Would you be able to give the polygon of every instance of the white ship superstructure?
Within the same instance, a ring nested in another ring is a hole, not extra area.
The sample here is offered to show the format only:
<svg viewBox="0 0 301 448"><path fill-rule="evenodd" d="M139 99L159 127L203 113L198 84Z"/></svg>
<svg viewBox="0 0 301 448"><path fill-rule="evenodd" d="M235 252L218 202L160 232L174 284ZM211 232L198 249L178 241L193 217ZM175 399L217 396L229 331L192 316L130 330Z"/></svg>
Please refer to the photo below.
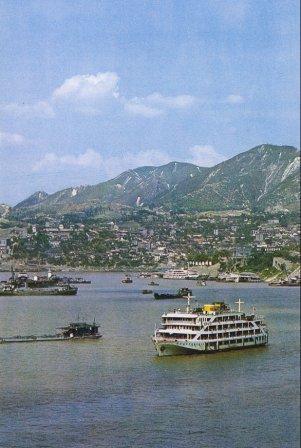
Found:
<svg viewBox="0 0 301 448"><path fill-rule="evenodd" d="M190 306L190 298L188 298L188 304L186 310L175 309L162 315L162 326L156 330L152 338L159 356L213 352L234 349L241 349L251 347L266 345L268 342L268 331L262 316L256 315L255 312L248 314L241 311L241 304L244 302L238 301L238 310L232 310L223 302L216 302L193 309Z"/></svg>
<svg viewBox="0 0 301 448"><path fill-rule="evenodd" d="M163 278L166 279L186 280L195 280L199 278L199 274L196 270L186 269L172 269L167 271L163 274Z"/></svg>

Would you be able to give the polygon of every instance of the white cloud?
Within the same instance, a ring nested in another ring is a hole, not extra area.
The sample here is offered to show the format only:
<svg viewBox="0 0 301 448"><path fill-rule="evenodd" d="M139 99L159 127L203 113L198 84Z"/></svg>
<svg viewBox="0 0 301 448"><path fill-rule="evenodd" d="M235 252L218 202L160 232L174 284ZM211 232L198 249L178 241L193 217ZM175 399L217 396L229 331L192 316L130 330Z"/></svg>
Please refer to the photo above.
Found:
<svg viewBox="0 0 301 448"><path fill-rule="evenodd" d="M33 171L48 170L53 170L53 168L67 167L88 168L96 168L100 167L102 162L102 158L99 153L92 149L87 149L84 153L77 155L58 155L52 152L45 154L43 158L36 162L33 166Z"/></svg>
<svg viewBox="0 0 301 448"><path fill-rule="evenodd" d="M119 95L119 76L114 72L106 72L93 75L77 75L65 80L64 83L53 92L52 97L54 103L62 103L66 102L75 104L77 110L86 113L96 114L101 111L104 105L114 104L117 108L123 105L125 111L131 114L145 116L143 117L151 118L162 115L169 109L181 109L190 107L194 103L195 98L189 95L165 96L157 92L145 97L136 97L129 99Z"/></svg>
<svg viewBox="0 0 301 448"><path fill-rule="evenodd" d="M188 95L169 96L165 96L157 92L144 97L136 97L124 102L124 107L126 111L133 114L140 115L150 118L158 116L163 114L169 109L182 109L190 107L195 103L195 97Z"/></svg>
<svg viewBox="0 0 301 448"><path fill-rule="evenodd" d="M130 114L139 115L149 118L160 116L173 109L183 109L191 107L195 103L196 98L190 95L185 94L172 96L165 96L158 92L153 93L144 97L134 97L129 99L119 94L119 77L117 73L113 72L100 72L96 74L75 75L67 79L58 87L53 91L48 100L40 101L32 104L20 103L12 103L0 105L0 111L20 118L45 117L52 118L61 109L67 108L69 114L71 110L90 115L96 115L100 113L108 113L113 110L119 110L122 108Z"/></svg>
<svg viewBox="0 0 301 448"><path fill-rule="evenodd" d="M21 146L27 143L27 140L23 135L15 133L9 133L0 131L0 146L4 146L2 147L9 146Z"/></svg>
<svg viewBox="0 0 301 448"><path fill-rule="evenodd" d="M138 98L134 98L130 100L126 102L125 101L124 107L126 111L132 114L139 115L149 118L155 117L163 114L163 111L159 109L149 106L145 104Z"/></svg>
<svg viewBox="0 0 301 448"><path fill-rule="evenodd" d="M188 150L189 156L189 162L199 166L208 167L213 166L221 162L226 159L223 155L219 153L210 145L196 145Z"/></svg>
<svg viewBox="0 0 301 448"><path fill-rule="evenodd" d="M55 89L52 96L54 100L82 102L85 103L98 103L104 100L113 98L116 99L119 97L118 86L119 78L117 74L113 72L105 72L103 73L98 73L95 75L77 75L67 79L64 82L61 86Z"/></svg>
<svg viewBox="0 0 301 448"><path fill-rule="evenodd" d="M227 96L226 101L227 103L232 104L240 104L245 102L245 101L244 97L238 94L231 94Z"/></svg>
<svg viewBox="0 0 301 448"><path fill-rule="evenodd" d="M44 118L42 117L50 118L54 116L55 114L52 106L49 102L45 101L40 101L32 104L20 103L11 103L0 105L0 110L3 112L16 117L28 118L35 117L39 117Z"/></svg>

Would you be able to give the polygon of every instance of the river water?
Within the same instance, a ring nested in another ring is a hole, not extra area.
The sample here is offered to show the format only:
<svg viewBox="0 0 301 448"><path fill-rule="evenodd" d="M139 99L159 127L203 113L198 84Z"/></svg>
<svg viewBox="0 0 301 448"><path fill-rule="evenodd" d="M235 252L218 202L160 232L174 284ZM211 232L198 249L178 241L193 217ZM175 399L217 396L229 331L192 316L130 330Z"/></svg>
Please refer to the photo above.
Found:
<svg viewBox="0 0 301 448"><path fill-rule="evenodd" d="M262 284L255 285L210 283L205 287L197 287L194 282L160 280L159 290L174 290L179 287L190 286L199 303L222 300L232 304L238 297L245 301L245 309L256 306L257 312L266 316L270 332L270 343L269 347L213 354L158 358L150 339L155 323L160 324L161 314L167 309L183 305L183 300L165 301L154 301L152 296L140 294L143 288L149 288L147 279L134 279L134 284L121 285L122 274L85 274L92 281L92 285L79 285L78 295L69 297L0 297L0 336L40 334L52 334L55 328L75 320L78 314L90 321L96 318L103 336L99 341L10 344L0 346L0 448L125 448L129 447L170 448L237 448L289 448L299 446L298 426L299 422L299 292L296 288L272 287Z"/></svg>

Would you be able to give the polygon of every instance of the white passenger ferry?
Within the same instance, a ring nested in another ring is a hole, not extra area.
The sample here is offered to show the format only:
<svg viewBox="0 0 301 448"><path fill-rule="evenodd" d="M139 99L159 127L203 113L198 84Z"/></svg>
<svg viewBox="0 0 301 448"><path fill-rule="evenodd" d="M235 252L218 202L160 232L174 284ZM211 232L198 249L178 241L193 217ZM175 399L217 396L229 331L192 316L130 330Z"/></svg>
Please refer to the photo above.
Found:
<svg viewBox="0 0 301 448"><path fill-rule="evenodd" d="M191 297L188 297L188 302L185 310L177 309L162 315L162 326L156 330L152 338L157 351L160 356L214 352L233 349L240 349L261 346L268 344L268 331L262 316L257 315L255 313L248 314L241 311L242 300L238 300L238 310L232 310L223 302L215 302L211 304L206 304L197 308L191 309L190 304Z"/></svg>
<svg viewBox="0 0 301 448"><path fill-rule="evenodd" d="M172 269L167 271L163 274L163 278L166 279L185 280L195 280L199 278L199 274L197 271L189 269Z"/></svg>

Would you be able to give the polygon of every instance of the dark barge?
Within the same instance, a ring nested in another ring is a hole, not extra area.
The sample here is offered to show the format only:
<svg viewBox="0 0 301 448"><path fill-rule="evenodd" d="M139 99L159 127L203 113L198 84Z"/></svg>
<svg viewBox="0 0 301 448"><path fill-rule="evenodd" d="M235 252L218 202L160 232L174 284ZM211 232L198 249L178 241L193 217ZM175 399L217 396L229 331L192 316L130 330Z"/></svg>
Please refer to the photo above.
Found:
<svg viewBox="0 0 301 448"><path fill-rule="evenodd" d="M157 300L176 299L181 298L186 298L189 296L187 295L192 295L192 293L191 289L187 288L181 288L177 291L178 292L173 294L171 293L154 293L154 298Z"/></svg>
<svg viewBox="0 0 301 448"><path fill-rule="evenodd" d="M0 296L69 296L77 294L78 288L68 285L63 286L54 288L17 288L10 284L5 284L0 290Z"/></svg>
<svg viewBox="0 0 301 448"><path fill-rule="evenodd" d="M6 337L0 338L0 344L11 343L41 342L54 341L66 341L93 340L101 339L102 335L98 332L99 326L94 322L91 324L84 322L74 322L65 327L61 327L57 329L61 331L53 335L42 335L38 336L34 335L26 336L18 336Z"/></svg>

